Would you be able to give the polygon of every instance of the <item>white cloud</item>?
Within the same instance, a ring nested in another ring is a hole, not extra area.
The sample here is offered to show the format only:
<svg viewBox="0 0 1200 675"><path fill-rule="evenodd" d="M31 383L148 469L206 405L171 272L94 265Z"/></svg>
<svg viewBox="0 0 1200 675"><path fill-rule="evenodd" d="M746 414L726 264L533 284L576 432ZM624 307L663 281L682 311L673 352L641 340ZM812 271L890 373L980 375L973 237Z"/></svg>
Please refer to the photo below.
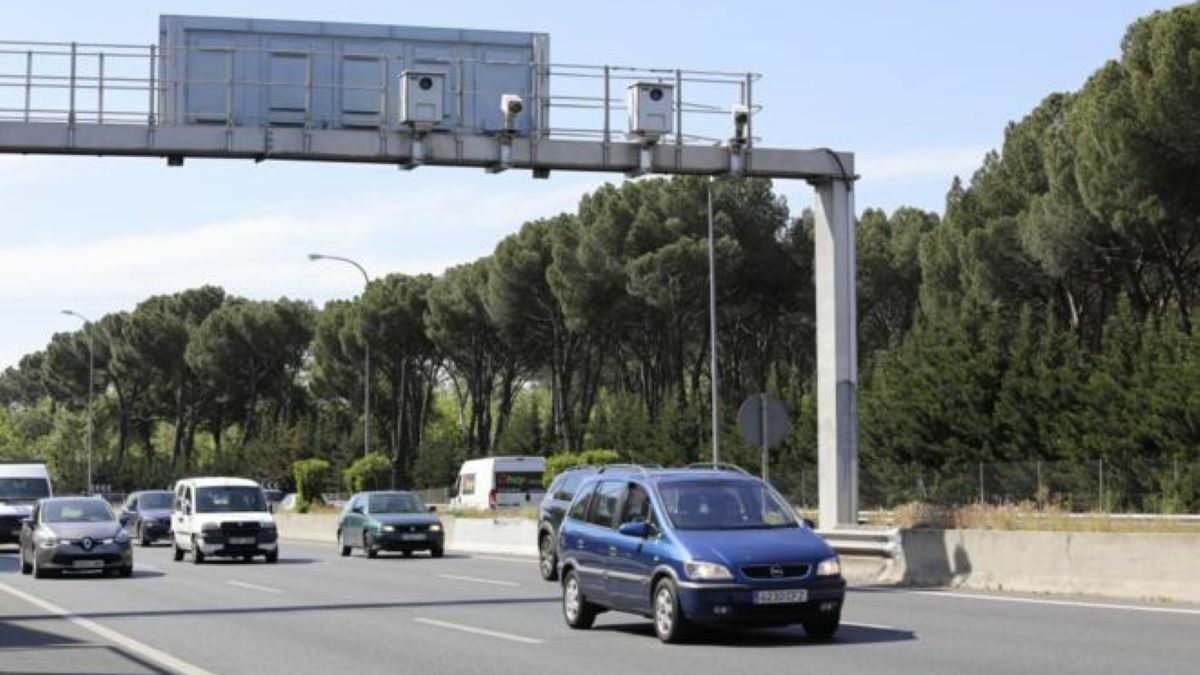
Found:
<svg viewBox="0 0 1200 675"><path fill-rule="evenodd" d="M980 165L990 146L976 144L961 146L919 147L887 152L860 152L856 158L855 167L865 180L874 181L904 179L945 178L947 184L954 175L969 177Z"/></svg>
<svg viewBox="0 0 1200 675"><path fill-rule="evenodd" d="M471 181L437 181L434 189L398 189L395 194L332 195L319 207L292 205L282 212L176 230L149 232L83 241L57 240L0 248L0 322L11 327L0 335L0 368L16 363L23 354L43 346L53 332L76 328L57 312L69 306L97 318L107 312L130 308L148 296L208 284L222 285L229 293L255 298L296 297L322 301L360 293L361 281L354 269L338 269L334 263L311 263L305 256L312 251L357 258L374 277L393 272L433 273L490 253L499 239L525 221L574 209L580 196L600 183L595 179L575 179L561 184L498 182L484 191Z"/></svg>

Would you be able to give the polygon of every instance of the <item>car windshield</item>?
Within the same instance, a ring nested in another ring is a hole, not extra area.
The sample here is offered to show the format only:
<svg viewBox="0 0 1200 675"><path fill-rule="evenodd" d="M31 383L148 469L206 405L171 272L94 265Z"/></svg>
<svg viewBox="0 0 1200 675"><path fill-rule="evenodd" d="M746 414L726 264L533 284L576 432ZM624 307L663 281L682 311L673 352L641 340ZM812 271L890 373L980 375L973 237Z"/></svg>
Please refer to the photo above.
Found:
<svg viewBox="0 0 1200 675"><path fill-rule="evenodd" d="M49 496L49 484L45 478L0 478L0 501L31 501Z"/></svg>
<svg viewBox="0 0 1200 675"><path fill-rule="evenodd" d="M261 489L257 487L245 486L223 486L219 487L202 487L197 489L196 504L196 513L249 512L259 512L267 510Z"/></svg>
<svg viewBox="0 0 1200 675"><path fill-rule="evenodd" d="M659 485L659 492L668 515L675 528L683 530L724 530L766 528L797 527L798 523L790 507L772 490L764 484L747 480L724 482L705 481L689 482L672 482Z"/></svg>
<svg viewBox="0 0 1200 675"><path fill-rule="evenodd" d="M173 497L173 493L169 492L150 492L139 495L138 502L138 508L141 510L155 510L170 509Z"/></svg>
<svg viewBox="0 0 1200 675"><path fill-rule="evenodd" d="M389 514L418 513L426 511L424 506L419 498L412 494L404 493L382 494L370 495L368 501L368 511L373 514Z"/></svg>
<svg viewBox="0 0 1200 675"><path fill-rule="evenodd" d="M82 499L69 501L53 501L44 504L41 509L41 522L58 523L77 523L104 522L114 520L114 515L106 503L97 499Z"/></svg>

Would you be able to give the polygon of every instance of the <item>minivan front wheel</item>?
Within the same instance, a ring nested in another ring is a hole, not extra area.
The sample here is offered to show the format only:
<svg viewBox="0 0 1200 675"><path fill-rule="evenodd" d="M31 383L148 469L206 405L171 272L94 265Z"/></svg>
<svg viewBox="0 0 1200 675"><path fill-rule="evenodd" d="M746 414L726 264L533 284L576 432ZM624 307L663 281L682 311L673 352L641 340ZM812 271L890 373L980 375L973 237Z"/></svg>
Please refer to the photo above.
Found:
<svg viewBox="0 0 1200 675"><path fill-rule="evenodd" d="M687 635L689 626L681 611L675 584L668 578L664 578L655 586L653 606L653 615L656 634L663 643L677 643L683 641Z"/></svg>
<svg viewBox="0 0 1200 675"><path fill-rule="evenodd" d="M558 577L557 568L557 562L554 541L552 537L548 534L543 534L540 539L539 544L539 568L541 576L545 581L556 581Z"/></svg>
<svg viewBox="0 0 1200 675"><path fill-rule="evenodd" d="M586 629L592 626L597 614L597 607L586 600L582 593L576 572L572 570L566 573L563 582L563 612L566 623L571 629Z"/></svg>

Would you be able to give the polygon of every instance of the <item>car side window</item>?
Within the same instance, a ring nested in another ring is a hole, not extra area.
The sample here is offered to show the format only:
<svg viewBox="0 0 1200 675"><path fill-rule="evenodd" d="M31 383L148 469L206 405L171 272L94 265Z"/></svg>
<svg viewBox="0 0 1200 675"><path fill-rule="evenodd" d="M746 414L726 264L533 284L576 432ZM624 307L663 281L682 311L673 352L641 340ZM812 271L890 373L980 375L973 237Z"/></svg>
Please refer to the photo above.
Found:
<svg viewBox="0 0 1200 675"><path fill-rule="evenodd" d="M592 489L588 489L584 492L577 495L576 501L572 505L568 513L570 519L581 521L585 520L591 499L594 492L594 486L591 486Z"/></svg>
<svg viewBox="0 0 1200 675"><path fill-rule="evenodd" d="M617 481L604 481L598 487L592 500L587 519L588 523L612 529L616 526L615 521L622 494L625 488L625 484Z"/></svg>
<svg viewBox="0 0 1200 675"><path fill-rule="evenodd" d="M476 479L475 474L463 474L460 478L460 495L473 495L475 491Z"/></svg>
<svg viewBox="0 0 1200 675"><path fill-rule="evenodd" d="M636 484L630 484L625 498L621 516L619 523L638 522L646 522L652 519L652 509L649 496L644 488Z"/></svg>

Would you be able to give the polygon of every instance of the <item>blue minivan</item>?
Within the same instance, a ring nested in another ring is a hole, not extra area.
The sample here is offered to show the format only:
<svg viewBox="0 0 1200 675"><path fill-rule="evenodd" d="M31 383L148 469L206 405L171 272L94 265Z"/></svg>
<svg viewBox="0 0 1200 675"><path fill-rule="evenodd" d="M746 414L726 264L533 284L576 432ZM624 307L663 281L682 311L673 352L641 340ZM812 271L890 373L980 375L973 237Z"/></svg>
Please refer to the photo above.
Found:
<svg viewBox="0 0 1200 675"><path fill-rule="evenodd" d="M598 614L609 609L652 617L657 635L664 642L681 642L694 624L749 626L802 624L810 637L831 638L838 628L846 586L837 556L767 483L735 467L704 465L682 469L613 468L600 470L579 488L559 530L559 561L564 617L570 628L589 629Z"/></svg>

